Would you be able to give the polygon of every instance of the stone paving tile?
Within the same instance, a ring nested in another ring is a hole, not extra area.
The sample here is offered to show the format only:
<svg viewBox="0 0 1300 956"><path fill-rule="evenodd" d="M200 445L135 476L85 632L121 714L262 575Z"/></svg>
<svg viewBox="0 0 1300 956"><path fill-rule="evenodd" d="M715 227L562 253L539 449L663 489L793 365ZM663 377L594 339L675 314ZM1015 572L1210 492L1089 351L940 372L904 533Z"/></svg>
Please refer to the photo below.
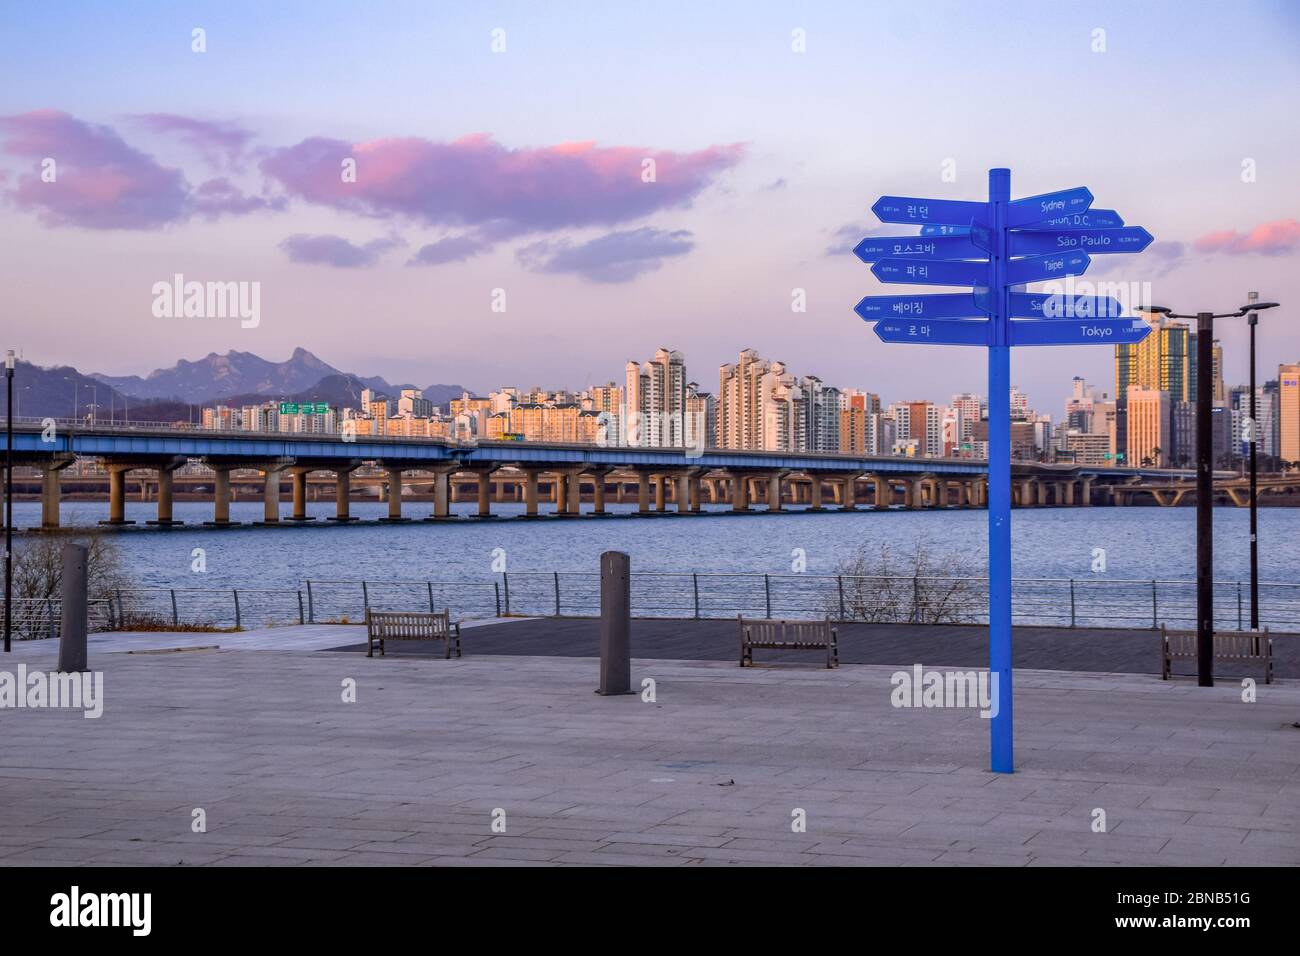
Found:
<svg viewBox="0 0 1300 956"><path fill-rule="evenodd" d="M1300 687L1284 680L1247 708L1230 687L1208 689L1136 675L1017 671L1018 773L998 776L987 771L987 722L968 712L895 710L888 704L890 667L846 665L835 672L783 666L742 671L727 663L656 661L635 664L659 681L659 704L592 695L595 661L584 658L480 657L375 661L335 652L258 650L250 640L243 649L172 655L98 654L91 662L108 673L105 716L93 722L67 712L27 711L6 715L6 747L0 757L0 865L52 864L317 865L1045 865L1300 863L1300 736L1288 727L1300 707ZM337 694L343 675L359 679L358 703L344 705ZM1091 833L1092 808L1107 809L1110 833ZM189 831L194 807L207 811L208 833ZM791 810L806 810L808 832L791 833ZM48 647L23 649L30 667L52 656ZM506 810L508 833L492 834L492 810Z"/></svg>

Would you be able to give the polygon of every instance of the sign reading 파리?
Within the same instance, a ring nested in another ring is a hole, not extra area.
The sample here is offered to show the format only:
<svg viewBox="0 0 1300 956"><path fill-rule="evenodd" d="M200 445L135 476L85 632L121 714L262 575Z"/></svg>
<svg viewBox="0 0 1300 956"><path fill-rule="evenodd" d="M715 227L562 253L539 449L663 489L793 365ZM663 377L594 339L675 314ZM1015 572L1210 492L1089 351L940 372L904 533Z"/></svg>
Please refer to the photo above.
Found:
<svg viewBox="0 0 1300 956"><path fill-rule="evenodd" d="M853 309L884 342L978 346L987 348L989 405L988 479L990 675L996 675L997 703L991 720L990 763L994 772L1014 772L1012 688L1010 482L1010 348L1021 346L1134 343L1151 332L1144 320L1123 317L1120 303L1109 296L1059 295L1022 291L1025 283L1082 275L1090 265L1091 255L1139 252L1151 244L1152 236L1142 227L1128 227L1114 210L1092 209L1093 195L1085 186L1014 200L1010 197L1010 169L994 169L990 172L987 202L883 196L871 208L882 222L920 225L920 236L864 238L853 250L880 282L968 287L969 293L866 296Z"/></svg>

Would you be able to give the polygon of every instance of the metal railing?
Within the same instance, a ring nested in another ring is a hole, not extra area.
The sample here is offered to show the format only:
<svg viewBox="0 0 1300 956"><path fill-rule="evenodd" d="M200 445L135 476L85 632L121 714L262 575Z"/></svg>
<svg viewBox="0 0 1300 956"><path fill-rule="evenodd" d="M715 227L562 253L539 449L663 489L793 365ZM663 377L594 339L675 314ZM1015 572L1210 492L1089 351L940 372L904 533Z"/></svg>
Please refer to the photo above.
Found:
<svg viewBox="0 0 1300 956"><path fill-rule="evenodd" d="M987 623L988 578L961 577L662 572L634 572L631 576L632 611L635 616L696 619L744 616L926 624ZM1196 589L1195 581L1018 578L1013 581L1013 622L1024 625L1105 628L1195 627ZM599 613L599 576L593 572L512 572L501 575L504 614L532 616L593 616ZM1260 584L1260 624L1279 631L1300 630L1300 584L1269 583ZM1242 629L1249 624L1249 586L1243 580L1214 583L1216 627Z"/></svg>
<svg viewBox="0 0 1300 956"><path fill-rule="evenodd" d="M599 576L597 572L505 572L494 578L451 582L420 581L308 580L298 589L251 589L141 588L120 590L90 604L91 630L243 629L281 625L363 622L366 609L432 611L449 608L458 619L486 619L509 616L590 617L599 615ZM634 572L631 577L632 614L646 618L717 619L737 616L917 624L987 624L988 583L986 578L677 572ZM1078 628L1194 628L1196 619L1195 581L1021 578L1013 581L1013 623ZM1278 632L1300 632L1300 584L1260 583L1260 624ZM20 640L58 636L59 599L14 601L14 633ZM1219 581L1213 586L1217 629L1245 629L1249 622L1249 586L1243 581Z"/></svg>

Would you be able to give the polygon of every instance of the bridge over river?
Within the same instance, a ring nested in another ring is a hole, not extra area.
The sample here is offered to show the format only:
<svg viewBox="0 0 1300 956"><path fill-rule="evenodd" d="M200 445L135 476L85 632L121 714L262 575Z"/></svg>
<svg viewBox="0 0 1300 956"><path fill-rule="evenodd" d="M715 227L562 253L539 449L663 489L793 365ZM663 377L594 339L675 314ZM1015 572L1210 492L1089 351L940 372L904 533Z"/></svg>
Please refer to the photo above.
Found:
<svg viewBox="0 0 1300 956"><path fill-rule="evenodd" d="M142 498L157 502L156 527L174 526L173 504L178 486L213 498L212 527L229 526L232 495L262 497L264 523L307 522L306 501L331 486L336 506L332 521L349 522L354 483L376 489L389 505L386 521L405 521L402 492L430 495L433 505L425 520L453 520L451 501L477 498L477 517L491 518L493 502L523 502L525 519L542 516L541 501L549 501L551 514L568 517L607 515L606 501L636 501L638 514L700 514L704 502L730 505L732 512L779 511L788 503L813 509L985 507L987 503L986 463L970 459L875 456L706 449L697 454L687 449L436 439L209 431L191 428L106 425L44 428L38 421L15 425L15 465L34 470L42 503L42 528L58 528L65 473L74 462L94 461L94 478L108 480L109 526L124 526L128 480ZM1194 490L1194 475L1189 471L1019 462L1013 465L1014 503L1021 507L1123 505L1148 494L1162 505L1177 504ZM1237 504L1240 479L1230 472L1216 479ZM1267 480L1265 487L1289 490L1300 488L1300 475ZM291 513L280 514L285 482L290 485Z"/></svg>

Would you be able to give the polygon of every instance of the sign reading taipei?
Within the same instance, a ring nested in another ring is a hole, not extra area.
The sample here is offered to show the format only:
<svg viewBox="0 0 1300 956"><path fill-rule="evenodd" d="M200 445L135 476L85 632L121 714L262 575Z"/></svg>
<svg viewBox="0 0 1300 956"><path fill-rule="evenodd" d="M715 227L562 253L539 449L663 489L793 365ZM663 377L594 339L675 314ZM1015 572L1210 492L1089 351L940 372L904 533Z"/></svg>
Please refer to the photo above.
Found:
<svg viewBox="0 0 1300 956"><path fill-rule="evenodd" d="M990 723L990 763L994 772L1014 772L1012 687L1010 353L1012 347L1084 344L1114 345L1141 342L1152 328L1142 320L1122 317L1122 305L1112 297L1025 291L1025 284L1085 274L1093 255L1141 252L1154 240L1141 226L1127 226L1116 210L1092 208L1093 194L1086 186L1012 200L1009 169L990 169L988 201L883 196L871 207L881 222L919 225L919 236L865 237L853 250L881 283L963 286L971 291L945 294L866 296L854 311L873 325L882 342L985 347L988 361L988 513L990 677L998 700Z"/></svg>

